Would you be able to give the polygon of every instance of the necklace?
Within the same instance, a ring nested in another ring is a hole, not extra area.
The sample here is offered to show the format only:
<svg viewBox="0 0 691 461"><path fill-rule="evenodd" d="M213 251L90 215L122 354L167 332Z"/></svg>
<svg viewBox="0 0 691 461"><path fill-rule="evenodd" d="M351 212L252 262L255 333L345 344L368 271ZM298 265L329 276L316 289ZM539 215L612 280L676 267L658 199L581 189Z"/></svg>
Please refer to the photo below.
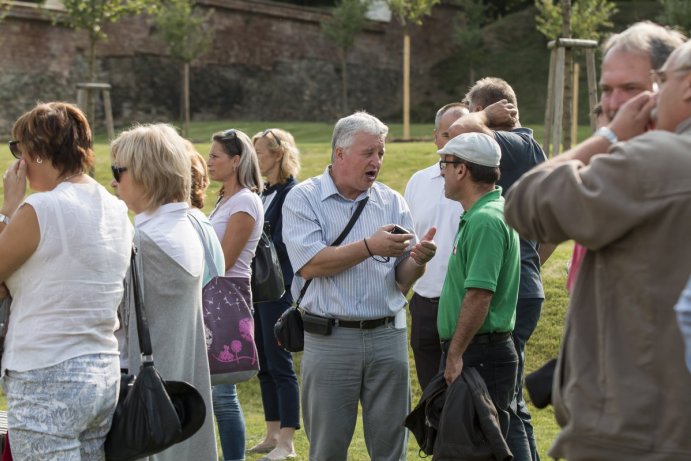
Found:
<svg viewBox="0 0 691 461"><path fill-rule="evenodd" d="M75 173L66 177L59 182L63 183L61 182L66 182L73 178L82 175L80 174L84 174L81 172L77 172L79 173Z"/></svg>

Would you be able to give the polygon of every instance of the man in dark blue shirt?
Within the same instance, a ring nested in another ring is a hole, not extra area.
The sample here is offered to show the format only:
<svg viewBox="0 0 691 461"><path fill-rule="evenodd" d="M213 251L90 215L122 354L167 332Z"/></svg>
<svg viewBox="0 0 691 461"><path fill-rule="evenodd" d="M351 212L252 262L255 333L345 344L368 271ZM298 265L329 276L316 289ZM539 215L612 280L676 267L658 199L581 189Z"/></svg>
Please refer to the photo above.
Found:
<svg viewBox="0 0 691 461"><path fill-rule="evenodd" d="M534 139L532 130L520 126L515 92L507 82L498 78L488 77L477 81L465 97L465 101L469 106L471 113L456 121L449 129L450 137L469 132L481 132L492 136L500 146L502 155L500 165L501 177L497 184L502 188L504 194L526 172L536 165L545 161L546 157L541 147ZM520 282L515 324L513 335L519 359L515 398L512 407L509 433L506 439L516 461L539 461L529 412L522 396L522 384L524 371L525 345L537 325L544 299L544 294L540 274L541 257L545 260L553 250L554 246L541 245L536 242L520 238L521 266Z"/></svg>

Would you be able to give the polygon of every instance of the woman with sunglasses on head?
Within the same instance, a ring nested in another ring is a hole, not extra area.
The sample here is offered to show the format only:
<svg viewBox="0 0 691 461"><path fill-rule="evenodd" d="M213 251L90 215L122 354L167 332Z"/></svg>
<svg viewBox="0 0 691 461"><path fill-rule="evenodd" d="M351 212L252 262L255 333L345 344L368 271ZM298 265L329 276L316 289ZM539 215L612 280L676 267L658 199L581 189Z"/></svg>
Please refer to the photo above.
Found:
<svg viewBox="0 0 691 461"><path fill-rule="evenodd" d="M280 300L255 305L255 337L260 363L259 378L266 425L266 434L263 440L248 451L256 453L268 453L267 458L273 460L295 456L293 439L295 431L299 426L299 396L298 383L291 354L278 346L274 336L273 329L278 318L293 302L290 290L293 276L293 272L282 237L282 208L286 195L297 183L295 178L300 170L299 153L292 135L286 131L273 128L255 134L252 140L258 156L261 173L268 180L262 196L265 213L265 221L269 224L270 235L276 249L281 265L286 291Z"/></svg>
<svg viewBox="0 0 691 461"><path fill-rule="evenodd" d="M135 261L141 279L140 284L149 325L156 368L164 379L189 382L199 391L206 403L207 413L203 426L190 438L149 458L157 461L172 460L217 461L217 454L211 400L211 388L202 313L202 299L201 292L204 267L204 250L197 229L188 215L191 186L191 160L184 141L171 126L163 124L137 126L120 134L111 144L113 183L118 195L134 213L136 257ZM121 366L134 372L140 368L141 359L131 283L126 283L127 290L121 308Z"/></svg>
<svg viewBox="0 0 691 461"><path fill-rule="evenodd" d="M8 404L8 418L14 459L105 459L103 445L112 420L120 377L117 341L113 333L117 324L117 307L123 295L123 280L128 266L133 232L125 206L85 173L93 166L92 136L87 119L76 106L58 101L39 105L19 118L14 124L10 149L16 160L3 176L4 200L0 212L0 287L5 283L13 299L2 361L3 385ZM25 197L27 180L34 194Z"/></svg>
<svg viewBox="0 0 691 461"><path fill-rule="evenodd" d="M263 186L256 153L248 136L240 131L232 129L212 135L212 144L207 163L211 179L222 183L219 199L209 218L221 243L225 259L225 276L233 279L233 292L228 294L236 302L246 304L251 310L252 300L250 287L251 263L263 229L264 215L260 196ZM234 383L214 386L213 391L214 412L217 419L224 460L243 460L245 455L245 423Z"/></svg>

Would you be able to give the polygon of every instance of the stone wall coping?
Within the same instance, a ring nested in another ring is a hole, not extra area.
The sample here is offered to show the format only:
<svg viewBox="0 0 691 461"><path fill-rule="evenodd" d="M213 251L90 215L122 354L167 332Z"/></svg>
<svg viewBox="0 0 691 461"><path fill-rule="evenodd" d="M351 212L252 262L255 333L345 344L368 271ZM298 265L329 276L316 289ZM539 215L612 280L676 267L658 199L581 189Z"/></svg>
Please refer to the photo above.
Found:
<svg viewBox="0 0 691 461"><path fill-rule="evenodd" d="M258 15L287 18L298 21L313 23L320 23L331 16L328 10L263 0L199 0L198 4L212 8L248 12ZM364 28L367 32L379 32L383 33L389 24L376 21L368 20Z"/></svg>

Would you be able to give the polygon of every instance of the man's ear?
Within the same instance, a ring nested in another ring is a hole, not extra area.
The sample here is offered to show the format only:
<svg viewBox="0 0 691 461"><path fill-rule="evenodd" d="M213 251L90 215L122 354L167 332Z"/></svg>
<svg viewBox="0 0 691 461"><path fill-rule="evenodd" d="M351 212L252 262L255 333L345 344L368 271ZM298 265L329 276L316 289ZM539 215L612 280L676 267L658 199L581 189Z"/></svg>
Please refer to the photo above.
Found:
<svg viewBox="0 0 691 461"><path fill-rule="evenodd" d="M342 147L336 147L334 153L334 160L339 160L343 158L344 150Z"/></svg>
<svg viewBox="0 0 691 461"><path fill-rule="evenodd" d="M681 97L684 102L691 102L691 72L684 77L683 81L683 85L681 93Z"/></svg>
<svg viewBox="0 0 691 461"><path fill-rule="evenodd" d="M478 104L472 107L471 108L471 112L478 112L483 110L484 108L483 106Z"/></svg>
<svg viewBox="0 0 691 461"><path fill-rule="evenodd" d="M465 164L461 163L462 164L453 165L456 166L454 174L455 173L456 175L458 180L459 180L463 179L468 172L468 168Z"/></svg>

